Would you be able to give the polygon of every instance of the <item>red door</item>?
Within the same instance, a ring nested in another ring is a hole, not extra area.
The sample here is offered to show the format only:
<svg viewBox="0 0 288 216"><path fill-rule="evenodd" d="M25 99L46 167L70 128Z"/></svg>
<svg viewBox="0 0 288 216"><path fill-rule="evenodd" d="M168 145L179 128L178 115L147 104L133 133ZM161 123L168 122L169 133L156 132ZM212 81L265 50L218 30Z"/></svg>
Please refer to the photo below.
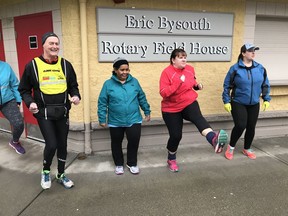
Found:
<svg viewBox="0 0 288 216"><path fill-rule="evenodd" d="M4 44L3 41L2 27L2 23L0 19L0 60L5 61Z"/></svg>
<svg viewBox="0 0 288 216"><path fill-rule="evenodd" d="M45 12L43 13L39 13L35 14L16 17L15 16L14 21L16 36L16 42L18 61L20 79L22 76L24 71L25 65L35 57L40 56L43 52L41 38L44 33L51 31L53 31L52 16L52 12ZM29 124L37 125L37 121L29 111L27 107L24 104L23 108L25 125L26 125L26 135L29 136Z"/></svg>
<svg viewBox="0 0 288 216"><path fill-rule="evenodd" d="M0 59L1 61L5 61L4 44L3 40L2 27L2 23L0 19ZM0 117L4 117L1 112L0 113Z"/></svg>

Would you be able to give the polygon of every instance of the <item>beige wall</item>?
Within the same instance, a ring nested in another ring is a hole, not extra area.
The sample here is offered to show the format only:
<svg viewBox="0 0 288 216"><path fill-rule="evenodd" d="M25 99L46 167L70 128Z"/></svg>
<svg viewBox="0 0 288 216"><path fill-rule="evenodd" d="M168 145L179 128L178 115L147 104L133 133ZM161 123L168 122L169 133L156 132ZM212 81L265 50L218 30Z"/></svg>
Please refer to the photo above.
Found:
<svg viewBox="0 0 288 216"><path fill-rule="evenodd" d="M107 79L111 77L112 63L99 63L98 59L96 23L96 7L102 7L129 8L133 7L146 9L183 10L200 11L205 10L208 12L227 12L235 14L234 21L234 30L232 60L231 62L190 62L195 68L198 81L204 83L204 90L199 93L199 101L204 115L225 113L221 99L223 80L230 66L236 62L240 48L243 43L246 1L242 0L221 0L217 1L211 0L177 0L160 0L156 1L152 0L127 0L122 4L116 4L112 1L102 0L90 0L87 4L87 13L88 25L89 63L91 103L91 122L97 121L97 99L103 83ZM159 94L158 84L160 75L162 71L169 63L169 58L166 63L130 63L131 74L139 80L146 94L152 109L152 117L156 118L161 117L160 104L161 98ZM66 58L73 59L74 65L81 65L79 54L80 48L78 46L80 42L79 21L79 9L73 5L78 5L78 0L61 0L61 6L63 22L63 31L64 47ZM272 87L273 102L270 110L285 110L287 102L287 87ZM81 80L81 74L78 74L79 80ZM284 2L279 0L278 2Z"/></svg>
<svg viewBox="0 0 288 216"><path fill-rule="evenodd" d="M234 1L231 4L231 0L213 1L193 1L189 0L183 1L168 0L158 1L150 0L144 1L128 0L123 4L116 4L112 1L101 0L95 1L90 0L87 5L88 32L89 56L90 89L91 93L91 122L97 121L97 99L102 86L105 80L110 78L112 69L112 63L99 63L98 60L96 22L96 7L113 7L130 8L133 6L137 8L154 9L181 10L190 10L194 11L205 10L209 12L230 12L235 13L235 21L234 30L233 47L237 47L233 52L233 62L236 60L239 48L242 44L243 28L245 6L244 1ZM199 100L204 114L215 114L224 112L221 97L223 79L231 63L229 62L220 63L210 62L190 62L195 68L198 81L204 83L204 90L199 93ZM152 116L156 118L161 117L160 104L161 98L159 94L158 84L160 75L162 71L169 63L169 58L166 63L130 63L131 74L137 78L141 84L146 94L152 110ZM80 40L76 38L80 36L79 27L79 9L70 5L77 4L77 0L72 1L68 0L61 0L62 21L64 52L66 58L76 60L77 64L80 58L75 55L74 51L78 49L73 46L78 44ZM77 42L71 46L71 40ZM81 81L81 74L78 75ZM73 39L70 38L73 34Z"/></svg>
<svg viewBox="0 0 288 216"><path fill-rule="evenodd" d="M137 8L150 9L182 10L216 12L227 12L235 14L234 21L234 30L232 60L231 62L190 62L195 68L198 81L204 84L204 90L199 92L199 101L204 115L213 114L221 114L225 113L221 98L223 80L230 66L236 62L239 50L244 41L244 29L246 5L246 0L220 0L216 1L212 0L145 0L127 0L122 4L116 4L111 0L87 0L87 15L89 78L90 83L83 83L81 56L80 23L79 4L79 0L59 0L61 13L62 25L62 49L64 57L71 61L77 73L81 93L83 93L83 85L89 85L90 89L90 100L91 122L97 122L97 99L102 86L105 80L110 78L112 69L112 63L99 63L98 59L96 23L96 7L129 8L133 6ZM161 98L159 94L158 84L160 75L162 71L169 63L169 58L166 63L131 63L131 74L139 80L146 94L151 106L153 118L161 118L160 104ZM288 85L281 87L272 87L271 93L272 97L272 101L270 110L287 110L287 99ZM83 123L83 103L78 106L72 108L71 117L72 122ZM13 4L15 5L22 2L31 2L26 0L1 0L0 7ZM287 0L261 0L262 3L274 3L283 4L288 12L288 4ZM248 1L251 2L259 2L261 1ZM265 66L265 62L261 63Z"/></svg>
<svg viewBox="0 0 288 216"><path fill-rule="evenodd" d="M60 4L62 20L62 44L63 56L71 62L72 62L74 68L77 74L77 78L80 92L83 98L83 81L81 55L82 55L81 50L80 22L79 5L79 0L72 0L64 1L60 0ZM70 114L70 118L71 122L76 123L83 123L84 119L83 111L84 113L83 103L81 103L77 106L72 106ZM88 83L84 84L87 85L91 85Z"/></svg>

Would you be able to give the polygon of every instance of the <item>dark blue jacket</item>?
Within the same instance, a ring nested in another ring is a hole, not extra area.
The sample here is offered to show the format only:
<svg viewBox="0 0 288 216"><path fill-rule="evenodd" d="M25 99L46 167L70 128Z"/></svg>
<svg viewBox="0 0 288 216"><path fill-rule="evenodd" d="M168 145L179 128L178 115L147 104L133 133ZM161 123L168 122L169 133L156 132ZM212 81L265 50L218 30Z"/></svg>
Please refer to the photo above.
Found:
<svg viewBox="0 0 288 216"><path fill-rule="evenodd" d="M223 88L224 86L224 90L222 94L222 97L224 104L231 102L232 100L238 103L245 105L255 105L259 102L260 95L264 101L270 101L271 99L269 95L270 91L270 86L266 71L266 69L260 64L254 61L251 67L246 67L241 59L237 63L231 66L225 78Z"/></svg>

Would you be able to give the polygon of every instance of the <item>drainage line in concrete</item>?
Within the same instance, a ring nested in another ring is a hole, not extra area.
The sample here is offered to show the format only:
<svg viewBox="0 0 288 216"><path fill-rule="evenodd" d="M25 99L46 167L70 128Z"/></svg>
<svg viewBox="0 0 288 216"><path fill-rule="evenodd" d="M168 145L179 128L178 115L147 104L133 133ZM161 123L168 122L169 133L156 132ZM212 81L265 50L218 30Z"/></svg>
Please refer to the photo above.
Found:
<svg viewBox="0 0 288 216"><path fill-rule="evenodd" d="M41 192L36 195L26 206L27 207L25 207L16 215L19 216L31 205L32 205L32 203L46 190L42 189ZM67 163L67 165L65 169L67 169L77 158L77 154L68 165ZM52 180L52 184L56 179L56 178L55 176Z"/></svg>

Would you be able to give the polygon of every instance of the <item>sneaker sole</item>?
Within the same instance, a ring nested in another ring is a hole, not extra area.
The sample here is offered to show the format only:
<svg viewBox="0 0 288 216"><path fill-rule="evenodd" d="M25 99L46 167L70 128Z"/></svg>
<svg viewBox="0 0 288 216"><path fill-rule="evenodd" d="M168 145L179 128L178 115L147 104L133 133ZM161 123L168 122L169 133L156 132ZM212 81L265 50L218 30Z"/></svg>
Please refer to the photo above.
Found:
<svg viewBox="0 0 288 216"><path fill-rule="evenodd" d="M136 172L132 172L131 169L131 167L126 164L126 165L130 172L131 173L134 175L136 175L140 173L140 171Z"/></svg>
<svg viewBox="0 0 288 216"><path fill-rule="evenodd" d="M178 169L171 169L168 163L167 164L168 169L172 172L178 172L180 170Z"/></svg>
<svg viewBox="0 0 288 216"><path fill-rule="evenodd" d="M178 170L173 170L169 168L169 165L168 168L171 172L175 173L180 171L177 169Z"/></svg>
<svg viewBox="0 0 288 216"><path fill-rule="evenodd" d="M246 153L242 151L243 154L249 158L249 159L254 160L256 159L256 155L254 159L254 156L253 158L248 156L248 154L246 154Z"/></svg>
<svg viewBox="0 0 288 216"><path fill-rule="evenodd" d="M9 143L9 146L13 148L16 152L17 154L21 155L25 154L25 152L23 153L19 152L14 146Z"/></svg>
<svg viewBox="0 0 288 216"><path fill-rule="evenodd" d="M70 189L74 187L74 184L71 186L70 187L66 186L61 182L57 180L58 183L62 185L65 189Z"/></svg>
<svg viewBox="0 0 288 216"><path fill-rule="evenodd" d="M65 189L70 189L74 187L74 185L73 185L70 187L66 187L66 186L62 184L63 185Z"/></svg>
<svg viewBox="0 0 288 216"><path fill-rule="evenodd" d="M41 186L43 190L47 190L51 188L51 186L49 187L44 187L41 183Z"/></svg>
<svg viewBox="0 0 288 216"><path fill-rule="evenodd" d="M123 172L115 172L116 175L123 175L125 173Z"/></svg>
<svg viewBox="0 0 288 216"><path fill-rule="evenodd" d="M225 158L228 160L232 160L233 158L233 154L231 157L227 157L225 153Z"/></svg>
<svg viewBox="0 0 288 216"><path fill-rule="evenodd" d="M222 152L225 145L227 144L228 140L228 135L224 130L220 130L218 137L217 144L215 148L215 152L217 153L221 153Z"/></svg>

